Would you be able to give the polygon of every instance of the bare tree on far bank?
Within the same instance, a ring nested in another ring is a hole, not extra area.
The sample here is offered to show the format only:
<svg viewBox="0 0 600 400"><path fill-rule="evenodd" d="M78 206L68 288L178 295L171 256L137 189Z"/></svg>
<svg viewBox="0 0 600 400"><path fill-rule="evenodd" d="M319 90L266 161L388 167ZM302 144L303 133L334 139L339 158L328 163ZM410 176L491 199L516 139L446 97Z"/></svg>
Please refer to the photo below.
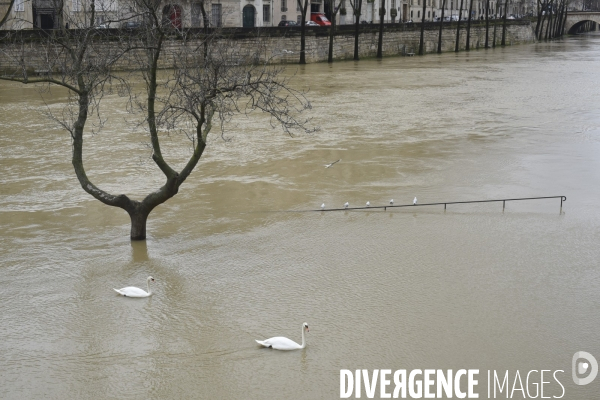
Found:
<svg viewBox="0 0 600 400"><path fill-rule="evenodd" d="M423 0L422 16L421 20L419 50L418 54L420 55L424 55L424 32L425 24L426 4L427 0Z"/></svg>
<svg viewBox="0 0 600 400"><path fill-rule="evenodd" d="M506 42L506 36L507 20L508 4L509 0L505 0L503 10L503 22L502 29L501 46L505 46Z"/></svg>
<svg viewBox="0 0 600 400"><path fill-rule="evenodd" d="M489 14L490 0L485 0L485 14L486 24L485 43L485 48L489 48Z"/></svg>
<svg viewBox="0 0 600 400"><path fill-rule="evenodd" d="M299 64L306 64L305 50L306 44L306 16L308 7L310 0L297 0L297 4L301 11L301 44Z"/></svg>
<svg viewBox="0 0 600 400"><path fill-rule="evenodd" d="M459 14L457 24L456 36L455 47L455 52L459 52L460 34L460 27L462 18L463 2L465 0L461 0L460 3Z"/></svg>
<svg viewBox="0 0 600 400"><path fill-rule="evenodd" d="M333 63L333 49L334 33L336 29L336 18L338 11L343 12L345 16L346 10L344 9L340 9L342 0L339 1L336 7L335 0L332 0L332 13L331 24L329 27L329 38L328 59L328 63Z"/></svg>
<svg viewBox="0 0 600 400"><path fill-rule="evenodd" d="M385 4L384 1L381 7L379 9L379 31L378 40L377 53L376 58L382 59L380 58L384 57L382 55L382 51L383 31L384 17L386 14L385 6L383 4Z"/></svg>
<svg viewBox="0 0 600 400"><path fill-rule="evenodd" d="M349 0L351 7L353 11L353 15L355 19L355 33L354 50L354 54L353 59L357 61L359 60L359 38L360 22L360 18L362 10L362 0Z"/></svg>
<svg viewBox="0 0 600 400"><path fill-rule="evenodd" d="M147 219L152 211L175 195L197 165L206 148L209 134L223 134L232 118L259 110L270 116L271 126L280 126L285 132L306 131L307 120L299 119L299 114L311 107L303 93L292 88L287 77L282 74L283 69L259 58L265 52L260 44L249 50L215 35L192 35L172 25L171 21L164 18L158 2L141 0L136 3L142 27L111 36L95 26L94 6L85 13L86 19L68 21L78 29L57 31L47 35L40 35L38 40L45 41L45 58L33 53L19 32L13 32L14 46L22 46L18 54L2 54L2 58L12 56L18 67L13 70L3 69L0 79L28 84L34 83L60 87L68 90L68 98L60 111L53 111L51 115L70 135L72 143L72 164L82 189L104 204L123 209L131 219L131 240L145 240ZM113 194L101 188L103 182L92 182L85 170L84 145L89 135L100 132L104 125L111 122L110 112L104 109L102 99L121 96L129 103L128 109L145 132L153 161L164 176L164 186L148 189L149 194L139 201L124 194ZM170 141L179 140L189 144L190 152L164 154L162 142L167 136ZM129 68L129 73L117 72L117 66ZM183 166L176 170L167 158ZM36 71L43 71L39 77Z"/></svg>
<svg viewBox="0 0 600 400"><path fill-rule="evenodd" d="M467 23L466 46L466 51L470 51L470 40L471 26L473 3L474 0L470 0L469 11L468 19Z"/></svg>
<svg viewBox="0 0 600 400"><path fill-rule="evenodd" d="M441 53L443 51L441 50L442 44L442 35L444 19L444 12L446 5L446 1L448 0L443 0L441 14L439 31L438 36L438 42L437 53Z"/></svg>

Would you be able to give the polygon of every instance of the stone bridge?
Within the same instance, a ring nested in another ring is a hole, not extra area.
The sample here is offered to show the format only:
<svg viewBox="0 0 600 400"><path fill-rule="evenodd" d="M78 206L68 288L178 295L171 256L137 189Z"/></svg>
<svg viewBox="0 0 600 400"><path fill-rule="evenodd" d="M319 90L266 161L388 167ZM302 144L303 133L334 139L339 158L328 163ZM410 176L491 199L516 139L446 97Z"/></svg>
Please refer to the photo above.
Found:
<svg viewBox="0 0 600 400"><path fill-rule="evenodd" d="M600 12L596 11L568 11L567 16L565 27L565 32L570 34L575 33L580 26L585 23L591 21L600 24Z"/></svg>

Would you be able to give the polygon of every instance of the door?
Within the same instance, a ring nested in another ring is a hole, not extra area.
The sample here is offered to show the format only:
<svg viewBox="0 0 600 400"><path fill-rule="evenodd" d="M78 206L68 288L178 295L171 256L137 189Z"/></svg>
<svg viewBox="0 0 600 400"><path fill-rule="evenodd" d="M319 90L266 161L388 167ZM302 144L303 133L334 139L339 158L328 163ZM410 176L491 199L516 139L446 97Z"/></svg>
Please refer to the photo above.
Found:
<svg viewBox="0 0 600 400"><path fill-rule="evenodd" d="M243 9L243 27L248 28L253 28L255 25L255 10L253 6L251 5L246 5Z"/></svg>
<svg viewBox="0 0 600 400"><path fill-rule="evenodd" d="M402 21L405 22L407 21L408 13L408 6L407 4L403 4L402 9Z"/></svg>

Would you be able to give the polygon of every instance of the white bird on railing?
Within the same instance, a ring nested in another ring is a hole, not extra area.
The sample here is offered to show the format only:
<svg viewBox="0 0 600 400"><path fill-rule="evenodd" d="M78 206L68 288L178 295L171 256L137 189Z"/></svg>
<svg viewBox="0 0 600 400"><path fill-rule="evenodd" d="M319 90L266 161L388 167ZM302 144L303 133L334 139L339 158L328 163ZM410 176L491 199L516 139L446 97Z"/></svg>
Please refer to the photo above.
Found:
<svg viewBox="0 0 600 400"><path fill-rule="evenodd" d="M347 201L344 205L344 208L348 208L349 207L349 203Z"/></svg>
<svg viewBox="0 0 600 400"><path fill-rule="evenodd" d="M417 197L415 197L413 201L413 205L416 205L417 203Z"/></svg>
<svg viewBox="0 0 600 400"><path fill-rule="evenodd" d="M337 160L329 164L327 164L326 163L325 168L328 168L332 166L338 162L342 160L340 159Z"/></svg>
<svg viewBox="0 0 600 400"><path fill-rule="evenodd" d="M325 207L325 203L322 203L321 208L322 209L326 208Z"/></svg>
<svg viewBox="0 0 600 400"><path fill-rule="evenodd" d="M394 200L392 198L389 203L391 204L389 205L393 205L394 204Z"/></svg>
<svg viewBox="0 0 600 400"><path fill-rule="evenodd" d="M366 206L369 207L370 207L370 203L371 202L367 201Z"/></svg>

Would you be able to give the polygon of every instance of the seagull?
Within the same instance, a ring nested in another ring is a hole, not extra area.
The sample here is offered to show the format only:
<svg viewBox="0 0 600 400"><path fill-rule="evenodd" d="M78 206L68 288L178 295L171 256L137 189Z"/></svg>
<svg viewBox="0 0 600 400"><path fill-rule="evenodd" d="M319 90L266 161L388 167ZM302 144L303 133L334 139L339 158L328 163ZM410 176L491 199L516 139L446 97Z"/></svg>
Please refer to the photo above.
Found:
<svg viewBox="0 0 600 400"><path fill-rule="evenodd" d="M367 200L366 206L369 207L370 206L370 202L368 201Z"/></svg>
<svg viewBox="0 0 600 400"><path fill-rule="evenodd" d="M321 209L325 209L325 203L322 203L321 208Z"/></svg>
<svg viewBox="0 0 600 400"><path fill-rule="evenodd" d="M291 54L295 53L293 51L289 51L289 50L284 49L283 48L282 53Z"/></svg>
<svg viewBox="0 0 600 400"><path fill-rule="evenodd" d="M394 203L394 201L392 198L389 203L391 205L395 204Z"/></svg>
<svg viewBox="0 0 600 400"><path fill-rule="evenodd" d="M348 208L349 207L349 203L347 201L344 205L344 208Z"/></svg>
<svg viewBox="0 0 600 400"><path fill-rule="evenodd" d="M337 160L329 164L327 164L326 163L325 168L328 168L332 166L338 162L342 160L340 159Z"/></svg>
<svg viewBox="0 0 600 400"><path fill-rule="evenodd" d="M417 197L415 197L413 201L413 205L416 205L417 203Z"/></svg>

